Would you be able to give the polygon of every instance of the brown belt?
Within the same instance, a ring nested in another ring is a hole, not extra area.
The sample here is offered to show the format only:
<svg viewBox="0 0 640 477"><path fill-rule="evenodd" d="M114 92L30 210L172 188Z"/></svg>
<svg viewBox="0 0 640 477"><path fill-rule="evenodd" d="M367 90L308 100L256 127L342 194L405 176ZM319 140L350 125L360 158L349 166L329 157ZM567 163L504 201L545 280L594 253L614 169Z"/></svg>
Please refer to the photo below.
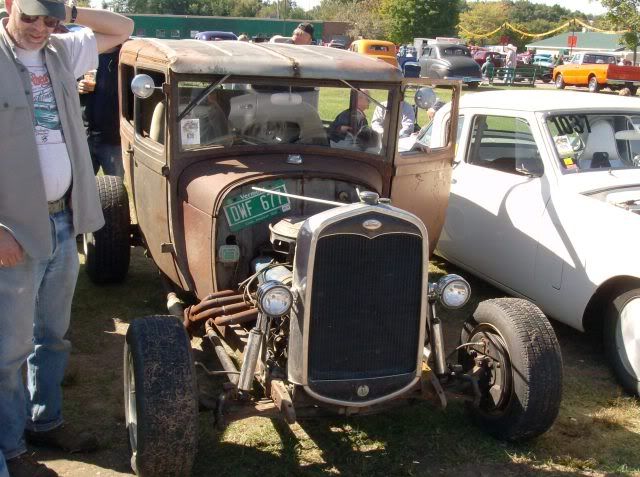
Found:
<svg viewBox="0 0 640 477"><path fill-rule="evenodd" d="M68 194L64 194L66 195L56 201L48 202L48 206L49 214L51 215L70 209L69 198Z"/></svg>

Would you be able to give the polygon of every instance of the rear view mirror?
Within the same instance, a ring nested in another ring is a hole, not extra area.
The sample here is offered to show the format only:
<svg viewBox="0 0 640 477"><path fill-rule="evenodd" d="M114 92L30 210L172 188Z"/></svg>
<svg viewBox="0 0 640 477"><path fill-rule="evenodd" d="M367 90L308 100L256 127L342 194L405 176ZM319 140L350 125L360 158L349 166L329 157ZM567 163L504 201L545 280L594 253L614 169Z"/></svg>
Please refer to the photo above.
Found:
<svg viewBox="0 0 640 477"><path fill-rule="evenodd" d="M438 99L432 88L427 87L419 88L415 95L414 100L416 105L420 108L425 110L429 109L435 105Z"/></svg>
<svg viewBox="0 0 640 477"><path fill-rule="evenodd" d="M133 79L131 83L131 90L135 96L141 99L145 99L150 97L153 93L156 88L153 79L149 75L143 74L137 74Z"/></svg>
<svg viewBox="0 0 640 477"><path fill-rule="evenodd" d="M277 93L271 94L270 99L271 103L275 105L279 105L283 106L290 105L298 105L302 103L302 97L300 94L287 92L283 92L281 93Z"/></svg>

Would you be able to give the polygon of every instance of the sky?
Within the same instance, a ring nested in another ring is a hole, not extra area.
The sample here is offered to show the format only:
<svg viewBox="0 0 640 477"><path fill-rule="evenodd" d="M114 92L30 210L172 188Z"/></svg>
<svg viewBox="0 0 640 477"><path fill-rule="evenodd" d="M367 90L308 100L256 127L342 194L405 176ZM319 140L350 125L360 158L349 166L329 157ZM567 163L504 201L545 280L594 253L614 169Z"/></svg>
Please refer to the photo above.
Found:
<svg viewBox="0 0 640 477"><path fill-rule="evenodd" d="M552 5L557 4L568 9L581 11L587 14L594 14L598 15L607 12L598 0L582 0L578 1L574 0L529 0L535 3L540 3L548 5ZM319 0L296 0L297 4L306 10L308 10L319 4ZM92 0L92 6L95 8L99 8L102 3L102 0Z"/></svg>

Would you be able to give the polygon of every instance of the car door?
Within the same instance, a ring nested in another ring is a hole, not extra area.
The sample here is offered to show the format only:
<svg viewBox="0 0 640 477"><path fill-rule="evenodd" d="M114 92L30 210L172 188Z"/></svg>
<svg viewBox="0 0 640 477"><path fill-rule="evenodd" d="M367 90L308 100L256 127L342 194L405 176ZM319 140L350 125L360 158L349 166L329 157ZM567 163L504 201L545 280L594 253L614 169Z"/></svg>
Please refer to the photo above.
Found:
<svg viewBox="0 0 640 477"><path fill-rule="evenodd" d="M430 251L434 249L443 226L451 180L451 167L455 155L458 102L461 88L459 83L443 80L432 80L411 78L404 81L404 85L447 85L452 88L451 110L455 117L447 126L447 140L443 142L442 147L417 147L395 153L393 175L391 182L390 198L393 205L406 210L418 216L426 225L429 233ZM415 120L426 122L427 112L421 111Z"/></svg>
<svg viewBox="0 0 640 477"><path fill-rule="evenodd" d="M438 248L442 255L482 276L524 295L531 293L531 279L534 271L540 220L550 195L536 138L540 139L538 130L533 131L527 118L515 116L477 113L472 115L465 115L470 124L463 131L464 140L458 148L457 165L454 170L446 220Z"/></svg>

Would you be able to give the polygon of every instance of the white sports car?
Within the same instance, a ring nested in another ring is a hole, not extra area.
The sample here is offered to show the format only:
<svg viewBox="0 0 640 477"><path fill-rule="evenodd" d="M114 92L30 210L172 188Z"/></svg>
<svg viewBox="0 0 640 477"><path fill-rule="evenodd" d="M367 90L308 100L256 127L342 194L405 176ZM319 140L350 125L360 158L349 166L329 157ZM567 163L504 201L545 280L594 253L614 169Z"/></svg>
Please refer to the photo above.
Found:
<svg viewBox="0 0 640 477"><path fill-rule="evenodd" d="M605 349L615 372L624 388L637 395L640 391L640 247L634 240L640 237L640 100L634 98L558 91L499 91L464 95L461 101L458 128L458 147L446 220L436 251L451 262L488 281L511 294L528 298L537 304L548 316L580 330L591 330L602 333ZM439 148L447 142L445 125L452 119L447 105L438 111L431 125L420 132L413 147Z"/></svg>

